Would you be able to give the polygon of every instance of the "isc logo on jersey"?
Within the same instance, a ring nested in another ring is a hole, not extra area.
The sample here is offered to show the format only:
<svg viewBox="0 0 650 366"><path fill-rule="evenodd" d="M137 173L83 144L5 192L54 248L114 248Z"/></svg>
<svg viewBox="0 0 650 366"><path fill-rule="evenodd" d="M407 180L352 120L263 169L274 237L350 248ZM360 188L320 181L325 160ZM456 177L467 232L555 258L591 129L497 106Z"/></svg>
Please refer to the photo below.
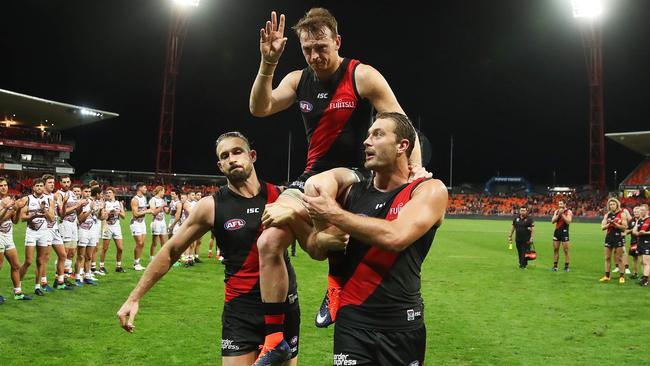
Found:
<svg viewBox="0 0 650 366"><path fill-rule="evenodd" d="M299 106L301 111L305 113L311 112L313 109L313 105L307 101L299 101Z"/></svg>
<svg viewBox="0 0 650 366"><path fill-rule="evenodd" d="M237 219L232 219L225 222L224 225L224 229L231 231L240 229L241 228L245 226L246 222L242 219L239 219L235 218Z"/></svg>

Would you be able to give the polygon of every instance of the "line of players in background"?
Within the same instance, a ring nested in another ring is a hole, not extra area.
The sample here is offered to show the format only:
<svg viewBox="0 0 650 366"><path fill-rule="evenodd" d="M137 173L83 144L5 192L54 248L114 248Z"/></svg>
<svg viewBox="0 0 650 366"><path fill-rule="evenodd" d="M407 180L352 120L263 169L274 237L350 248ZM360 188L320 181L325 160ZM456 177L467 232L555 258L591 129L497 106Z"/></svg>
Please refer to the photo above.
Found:
<svg viewBox="0 0 650 366"><path fill-rule="evenodd" d="M619 273L619 283L625 283L625 274L631 274L632 279L638 278L638 267L639 257L641 257L643 274L639 284L647 287L650 274L650 222L648 204L643 204L633 208L633 214L626 208L622 207L620 201L615 198L610 198L607 202L607 211L601 223L601 229L606 232L604 245L605 275L598 281L605 282L611 281L611 273ZM569 273L570 253L569 226L573 219L572 211L567 206L565 200L561 199L558 203L558 207L554 212L551 221L555 226L553 237L554 261L551 271L558 272L559 252L560 246L562 246L565 258L564 271ZM518 215L514 218L508 240L511 244L514 231L519 255L519 267L525 269L528 263L526 253L530 251L533 243L534 221L528 214L526 207L521 207ZM633 257L634 272L630 272L627 254ZM625 247L625 239L626 235L630 235L630 245L627 251ZM616 267L612 272L611 267L612 253L615 261Z"/></svg>
<svg viewBox="0 0 650 366"><path fill-rule="evenodd" d="M120 220L125 218L124 204L116 199L114 188L109 187L103 192L96 180L84 185L73 184L67 175L59 176L60 189L55 191L55 177L47 174L32 181L32 194L16 199L8 194L8 179L0 176L0 269L6 257L11 267L10 272L15 300L32 300L22 289L22 281L30 266L35 262L35 281L34 294L41 297L55 289L68 290L85 285L97 286L98 282L97 276L105 276L108 272L105 267L105 258L112 239L116 247L116 273L126 272L122 266L123 240ZM137 271L145 270L140 259L146 236L145 215L152 214L150 256L152 260L159 242L161 247L169 236L176 232L201 197L200 192L183 193L179 199L177 193L172 191L169 205L164 199L164 189L161 185L154 189L154 194L147 204L146 198L147 186L139 182L136 186L136 195L130 200L133 213L130 228L136 242L133 269ZM20 222L26 222L24 261L20 262L13 236L13 226ZM200 241L181 259L188 265L199 262ZM49 285L47 271L52 249L56 256L55 276L53 286ZM97 248L100 238L103 240L98 268L97 263ZM166 226L165 213L172 213L170 225ZM5 301L0 295L0 304Z"/></svg>

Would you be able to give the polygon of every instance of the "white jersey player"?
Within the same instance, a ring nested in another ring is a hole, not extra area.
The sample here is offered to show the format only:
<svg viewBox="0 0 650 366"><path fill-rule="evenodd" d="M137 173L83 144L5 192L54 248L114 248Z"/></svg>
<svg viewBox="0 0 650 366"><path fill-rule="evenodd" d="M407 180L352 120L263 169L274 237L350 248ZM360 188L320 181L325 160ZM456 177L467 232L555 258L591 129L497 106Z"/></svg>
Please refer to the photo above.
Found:
<svg viewBox="0 0 650 366"><path fill-rule="evenodd" d="M122 202L115 200L115 189L109 186L106 190L105 211L107 215L106 222L106 226L102 234L103 243L102 252L100 258L100 271L106 274L105 261L106 253L108 249L111 239L114 240L116 247L116 266L115 271L119 273L125 272L122 266L123 240L121 225L120 220L125 218L125 212Z"/></svg>
<svg viewBox="0 0 650 366"><path fill-rule="evenodd" d="M151 224L152 238L150 249L150 259L153 260L158 239L160 240L160 246L162 247L167 239L167 228L165 219L165 215L169 210L168 205L164 198L164 187L158 185L154 190L154 195L149 202L150 209L157 212L154 216Z"/></svg>

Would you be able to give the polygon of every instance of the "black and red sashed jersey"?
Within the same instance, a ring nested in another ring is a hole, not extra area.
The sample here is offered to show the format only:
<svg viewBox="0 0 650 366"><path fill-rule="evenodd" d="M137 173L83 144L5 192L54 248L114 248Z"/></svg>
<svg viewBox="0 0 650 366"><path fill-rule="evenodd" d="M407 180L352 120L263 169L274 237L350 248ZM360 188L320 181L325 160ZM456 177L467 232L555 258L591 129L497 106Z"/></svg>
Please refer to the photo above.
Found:
<svg viewBox="0 0 650 366"><path fill-rule="evenodd" d="M251 198L243 197L233 192L226 186L221 187L213 196L215 203L215 216L212 232L223 257L223 263L225 267L225 301L227 305L231 305L247 311L262 313L260 288L259 283L259 258L257 246L257 240L262 232L261 217L266 204L274 202L279 195L279 189L274 185L260 181L261 187L259 194ZM293 304L297 298L297 287L295 274L286 250L284 255L289 279L288 303Z"/></svg>
<svg viewBox="0 0 650 366"><path fill-rule="evenodd" d="M345 58L336 72L329 80L320 81L312 69L308 67L302 70L302 75L297 90L297 103L301 112L309 145L305 172L320 172L338 167L362 167L364 159L364 149L363 142L367 136L367 131L372 121L372 108L369 101L360 97L355 84L355 71L360 62L352 59Z"/></svg>

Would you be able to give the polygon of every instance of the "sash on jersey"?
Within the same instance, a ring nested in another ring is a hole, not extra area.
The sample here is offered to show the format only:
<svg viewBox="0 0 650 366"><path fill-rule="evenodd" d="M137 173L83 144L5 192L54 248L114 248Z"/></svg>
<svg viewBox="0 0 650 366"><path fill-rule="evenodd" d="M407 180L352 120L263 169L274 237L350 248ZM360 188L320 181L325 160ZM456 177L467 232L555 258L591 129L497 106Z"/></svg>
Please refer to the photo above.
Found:
<svg viewBox="0 0 650 366"><path fill-rule="evenodd" d="M372 246L365 255L343 288L340 295L340 307L347 305L362 305L366 300L376 289L381 283L392 267L400 254L395 252L386 251L375 246ZM412 191L425 178L421 178L412 182L402 189L395 197L385 218L388 222L396 219L402 207L410 200Z"/></svg>

